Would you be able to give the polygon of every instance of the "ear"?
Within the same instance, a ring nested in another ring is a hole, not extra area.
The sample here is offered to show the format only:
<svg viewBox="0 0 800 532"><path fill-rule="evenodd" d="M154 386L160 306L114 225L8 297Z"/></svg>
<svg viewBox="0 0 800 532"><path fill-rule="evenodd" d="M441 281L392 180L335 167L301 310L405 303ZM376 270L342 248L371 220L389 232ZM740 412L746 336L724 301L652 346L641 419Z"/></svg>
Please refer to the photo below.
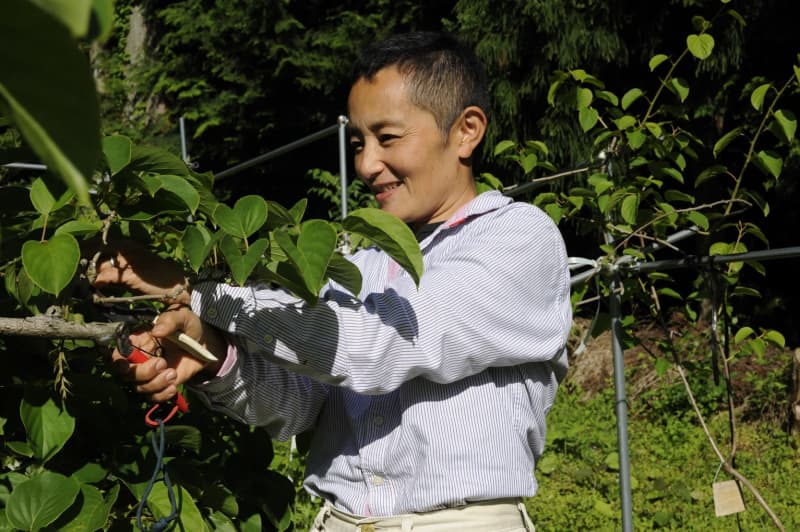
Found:
<svg viewBox="0 0 800 532"><path fill-rule="evenodd" d="M486 131L488 121L486 116L482 109L476 106L468 106L462 113L454 125L452 133L454 141L458 144L458 154L461 159L467 159L471 158L474 151L482 140Z"/></svg>

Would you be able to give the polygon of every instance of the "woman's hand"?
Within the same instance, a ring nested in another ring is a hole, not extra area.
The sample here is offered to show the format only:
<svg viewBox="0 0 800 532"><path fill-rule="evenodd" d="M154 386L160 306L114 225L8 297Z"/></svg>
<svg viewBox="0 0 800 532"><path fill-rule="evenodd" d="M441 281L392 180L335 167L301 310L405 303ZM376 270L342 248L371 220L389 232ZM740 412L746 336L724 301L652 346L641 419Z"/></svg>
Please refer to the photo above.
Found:
<svg viewBox="0 0 800 532"><path fill-rule="evenodd" d="M155 353L161 350L163 357L153 357L144 362L136 364L131 363L116 349L112 355L112 362L117 370L125 379L134 383L136 391L144 395L150 400L158 402L166 401L174 397L178 391L177 387L204 371L211 376L216 374L227 353L227 344L219 331L204 323L186 306L176 306L158 316L157 322L151 330L135 333L130 336L131 344L146 352ZM195 358L167 339L173 332L181 331L197 341L217 357L218 362L206 363Z"/></svg>
<svg viewBox="0 0 800 532"><path fill-rule="evenodd" d="M112 247L103 248L104 254L96 266L94 286L100 287L117 284L125 286L131 290L148 295L161 295L165 301L185 305L190 304L190 293L185 273L177 263L161 258L135 242L126 241L117 243Z"/></svg>

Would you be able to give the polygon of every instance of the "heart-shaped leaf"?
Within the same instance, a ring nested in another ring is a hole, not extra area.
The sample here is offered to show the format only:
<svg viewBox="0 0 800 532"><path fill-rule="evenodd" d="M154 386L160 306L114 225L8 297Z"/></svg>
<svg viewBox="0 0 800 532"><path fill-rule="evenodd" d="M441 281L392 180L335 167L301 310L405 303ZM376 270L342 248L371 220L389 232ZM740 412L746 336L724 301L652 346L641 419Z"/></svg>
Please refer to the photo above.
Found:
<svg viewBox="0 0 800 532"><path fill-rule="evenodd" d="M777 110L774 114L775 121L779 126L784 138L787 143L791 143L793 141L797 128L797 120L795 116L791 111L785 110Z"/></svg>
<svg viewBox="0 0 800 532"><path fill-rule="evenodd" d="M702 33L704 34L692 34L688 36L686 40L689 51L697 58L703 60L709 57L713 50L715 42L713 38L710 34Z"/></svg>
<svg viewBox="0 0 800 532"><path fill-rule="evenodd" d="M761 150L756 155L755 161L762 170L769 175L777 179L780 175L782 171L783 161L781 157L776 152L769 150Z"/></svg>
<svg viewBox="0 0 800 532"><path fill-rule="evenodd" d="M102 148L112 176L116 174L121 170L125 168L131 162L133 149L133 144L129 138L121 135L115 135L102 138Z"/></svg>
<svg viewBox="0 0 800 532"><path fill-rule="evenodd" d="M220 248L231 271L231 274L235 282L241 286L245 284L249 276L261 260L269 245L268 239L259 239L252 243L244 255L240 252L238 243L231 236L226 236L220 243Z"/></svg>
<svg viewBox="0 0 800 532"><path fill-rule="evenodd" d="M79 483L75 480L51 471L45 471L16 486L9 496L6 505L6 515L9 522L16 528L22 530L37 531L49 525L71 506L79 493Z"/></svg>
<svg viewBox="0 0 800 532"><path fill-rule="evenodd" d="M3 0L0 5L0 107L4 115L17 127L27 143L48 167L63 178L84 205L91 205L87 177L93 173L100 153L100 133L99 110L94 79L86 56L77 46L67 27L39 6L27 0ZM80 13L84 0L71 7L71 2L61 2L67 11Z"/></svg>
<svg viewBox="0 0 800 532"><path fill-rule="evenodd" d="M129 166L131 171L149 173L159 175L171 175L188 176L190 172L186 165L179 157L164 149L151 146L140 145L136 145L133 149L131 160Z"/></svg>
<svg viewBox="0 0 800 532"><path fill-rule="evenodd" d="M595 108L591 107L587 107L579 109L579 122L583 131L585 132L590 130L597 122L599 118L599 113Z"/></svg>
<svg viewBox="0 0 800 532"><path fill-rule="evenodd" d="M268 212L267 202L261 196L249 195L239 199L232 209L224 204L218 205L213 214L214 221L225 233L238 238L245 239L262 227L267 220Z"/></svg>
<svg viewBox="0 0 800 532"><path fill-rule="evenodd" d="M55 235L49 240L44 242L28 241L23 244L22 251L22 260L24 268L31 280L44 291L56 295L60 293L69 283L76 271L80 258L80 248L74 237L67 233Z"/></svg>
<svg viewBox="0 0 800 532"><path fill-rule="evenodd" d="M335 250L337 241L337 233L331 224L322 220L309 220L302 225L296 244L287 232L283 231L274 232L274 237L279 246L286 254L291 263L301 276L307 289L311 293L317 294L322 287L329 261Z"/></svg>
<svg viewBox="0 0 800 532"><path fill-rule="evenodd" d="M411 275L418 286L423 271L423 265L422 254L417 241L411 229L398 218L379 209L371 208L364 208L351 212L343 222L344 229L361 235L369 239L377 246L388 254Z"/></svg>

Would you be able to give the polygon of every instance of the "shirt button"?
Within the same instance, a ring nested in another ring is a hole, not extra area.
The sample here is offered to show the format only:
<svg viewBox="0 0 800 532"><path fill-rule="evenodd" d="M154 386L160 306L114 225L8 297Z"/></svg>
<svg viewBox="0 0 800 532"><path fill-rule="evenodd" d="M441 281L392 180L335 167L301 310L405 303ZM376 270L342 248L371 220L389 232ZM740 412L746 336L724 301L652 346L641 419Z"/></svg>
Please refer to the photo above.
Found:
<svg viewBox="0 0 800 532"><path fill-rule="evenodd" d="M218 313L217 309L215 307L211 307L207 309L206 313L207 317L212 318L212 319L217 317Z"/></svg>
<svg viewBox="0 0 800 532"><path fill-rule="evenodd" d="M375 532L376 530L375 526L371 524L364 524L366 525L362 525L356 529L360 532Z"/></svg>
<svg viewBox="0 0 800 532"><path fill-rule="evenodd" d="M373 484L378 487L383 485L384 483L384 478L378 475L375 475L373 478Z"/></svg>
<svg viewBox="0 0 800 532"><path fill-rule="evenodd" d="M383 417L378 415L373 418L373 422L375 426L380 426L384 423L384 419Z"/></svg>
<svg viewBox="0 0 800 532"><path fill-rule="evenodd" d="M273 342L274 340L274 336L270 334L265 334L262 339L265 344L269 344Z"/></svg>

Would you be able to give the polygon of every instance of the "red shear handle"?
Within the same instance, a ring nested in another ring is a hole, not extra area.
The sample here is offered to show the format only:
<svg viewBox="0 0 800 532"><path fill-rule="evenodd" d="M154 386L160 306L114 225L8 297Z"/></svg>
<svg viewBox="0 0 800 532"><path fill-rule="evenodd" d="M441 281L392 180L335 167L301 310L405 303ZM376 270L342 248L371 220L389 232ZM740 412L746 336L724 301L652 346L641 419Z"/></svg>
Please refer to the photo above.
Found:
<svg viewBox="0 0 800 532"><path fill-rule="evenodd" d="M174 399L174 404L166 416L161 417L161 421L165 423L172 419L177 412L185 413L188 412L188 405L185 399L179 391ZM153 417L165 406L170 406L159 403L150 408L145 416L145 423L153 428L159 426L158 417ZM137 347L132 347L130 354L125 358L130 362L139 364L146 361L149 357Z"/></svg>

